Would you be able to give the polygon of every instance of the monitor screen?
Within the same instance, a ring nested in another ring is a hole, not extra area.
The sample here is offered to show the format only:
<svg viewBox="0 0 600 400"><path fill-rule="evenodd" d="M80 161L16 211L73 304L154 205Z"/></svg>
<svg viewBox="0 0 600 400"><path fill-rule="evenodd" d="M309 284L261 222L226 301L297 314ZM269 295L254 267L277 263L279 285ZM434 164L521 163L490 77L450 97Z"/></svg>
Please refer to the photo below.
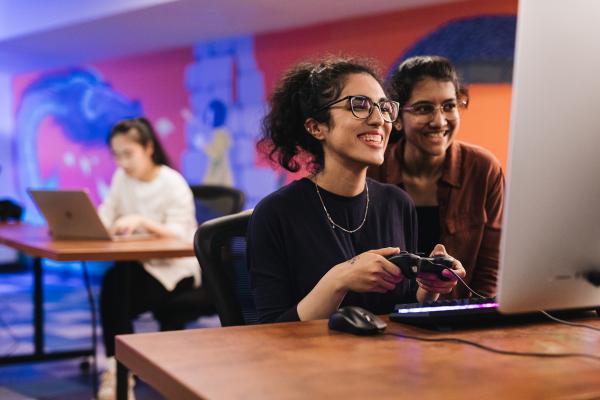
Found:
<svg viewBox="0 0 600 400"><path fill-rule="evenodd" d="M499 308L503 313L574 308L600 305L600 287L594 286L584 276L589 271L600 271L600 2L583 0L520 0L519 5L513 87L509 157L507 173L507 189L502 233L498 287Z"/></svg>

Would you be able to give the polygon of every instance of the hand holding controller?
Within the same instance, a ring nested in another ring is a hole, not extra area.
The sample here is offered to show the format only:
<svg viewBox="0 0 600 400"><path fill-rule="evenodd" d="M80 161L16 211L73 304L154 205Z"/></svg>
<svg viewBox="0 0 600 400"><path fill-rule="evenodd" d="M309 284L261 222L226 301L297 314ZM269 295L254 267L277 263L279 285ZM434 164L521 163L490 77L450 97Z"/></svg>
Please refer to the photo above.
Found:
<svg viewBox="0 0 600 400"><path fill-rule="evenodd" d="M453 259L439 256L431 257L422 257L408 252L402 251L401 253L388 257L388 260L393 263L401 269L403 275L407 278L412 279L416 278L419 273L435 273L442 281L449 281L450 279L442 274L443 269L452 269Z"/></svg>

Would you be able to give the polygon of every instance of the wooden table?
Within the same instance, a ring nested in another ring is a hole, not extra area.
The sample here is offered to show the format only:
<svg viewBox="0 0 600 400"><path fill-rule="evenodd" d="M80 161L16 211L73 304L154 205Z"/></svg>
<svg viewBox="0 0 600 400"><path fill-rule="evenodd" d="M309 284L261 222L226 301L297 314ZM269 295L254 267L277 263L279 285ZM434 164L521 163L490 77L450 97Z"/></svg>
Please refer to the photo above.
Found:
<svg viewBox="0 0 600 400"><path fill-rule="evenodd" d="M192 244L169 238L150 238L138 240L111 241L107 240L54 240L48 234L48 228L44 226L36 226L25 224L0 224L0 243L16 249L35 257L41 257L59 261L124 261L157 258L183 257L194 256Z"/></svg>
<svg viewBox="0 0 600 400"><path fill-rule="evenodd" d="M58 359L92 355L94 349L86 349L47 353L44 349L43 287L43 282L41 258L47 258L58 261L120 261L191 256L194 255L192 244L183 242L175 239L159 238L146 239L135 241L79 240L54 240L49 236L47 227L19 223L15 224L0 224L0 243L16 249L34 257L34 291L33 295L34 309L34 354L0 357L0 364Z"/></svg>
<svg viewBox="0 0 600 400"><path fill-rule="evenodd" d="M400 398L437 399L583 399L600 398L600 361L586 358L539 358L498 355L462 344L424 342L387 335L364 337L329 331L325 320L307 322L193 330L116 336L116 360L170 399L358 399ZM433 332L391 322L385 333L400 333L431 337L459 337L504 350L535 352L573 352L600 355L600 332L548 322L541 322L518 326L457 331L450 333ZM594 316L585 322L600 328L600 319Z"/></svg>

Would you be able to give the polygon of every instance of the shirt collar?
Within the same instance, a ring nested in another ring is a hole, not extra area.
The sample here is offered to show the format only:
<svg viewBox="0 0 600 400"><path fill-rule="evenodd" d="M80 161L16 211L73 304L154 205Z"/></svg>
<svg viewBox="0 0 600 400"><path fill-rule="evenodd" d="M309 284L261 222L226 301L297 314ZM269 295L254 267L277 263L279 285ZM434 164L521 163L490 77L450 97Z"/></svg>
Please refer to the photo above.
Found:
<svg viewBox="0 0 600 400"><path fill-rule="evenodd" d="M448 148L446 152L446 157L444 161L444 165L441 180L450 185L456 187L460 187L462 182L462 171L461 167L462 161L462 155L459 145L455 139ZM404 169L404 161L403 157L404 153L405 140L403 137L397 145L396 150L391 155L398 160L399 165ZM402 174L399 174L398 178L402 183ZM393 162L388 165L395 165Z"/></svg>

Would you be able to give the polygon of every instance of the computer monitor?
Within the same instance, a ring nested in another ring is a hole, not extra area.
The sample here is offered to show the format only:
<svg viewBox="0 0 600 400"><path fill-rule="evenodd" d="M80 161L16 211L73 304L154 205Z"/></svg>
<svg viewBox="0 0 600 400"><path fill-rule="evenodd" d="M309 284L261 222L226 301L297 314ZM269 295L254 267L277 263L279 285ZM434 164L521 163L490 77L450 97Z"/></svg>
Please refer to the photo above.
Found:
<svg viewBox="0 0 600 400"><path fill-rule="evenodd" d="M508 313L538 310L565 309L600 305L600 288L591 284L583 275L587 272L600 270L600 2L583 0L519 0L509 154L497 297L500 311Z"/></svg>

